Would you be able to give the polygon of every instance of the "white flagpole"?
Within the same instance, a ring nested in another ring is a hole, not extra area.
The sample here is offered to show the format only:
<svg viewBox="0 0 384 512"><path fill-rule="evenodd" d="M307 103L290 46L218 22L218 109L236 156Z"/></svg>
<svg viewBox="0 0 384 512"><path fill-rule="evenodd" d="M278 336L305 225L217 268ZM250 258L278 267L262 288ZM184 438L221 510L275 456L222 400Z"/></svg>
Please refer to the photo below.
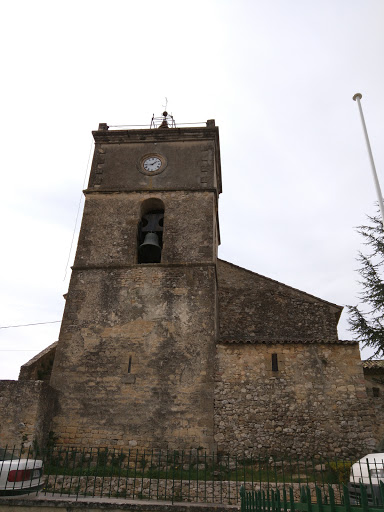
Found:
<svg viewBox="0 0 384 512"><path fill-rule="evenodd" d="M378 179L371 148L367 131L363 113L360 101L362 97L361 93L357 93L353 96L353 100L357 102L359 110L365 138L368 152L370 160L373 177L377 195L382 218L383 228L384 226L384 214L383 199L380 186Z"/></svg>

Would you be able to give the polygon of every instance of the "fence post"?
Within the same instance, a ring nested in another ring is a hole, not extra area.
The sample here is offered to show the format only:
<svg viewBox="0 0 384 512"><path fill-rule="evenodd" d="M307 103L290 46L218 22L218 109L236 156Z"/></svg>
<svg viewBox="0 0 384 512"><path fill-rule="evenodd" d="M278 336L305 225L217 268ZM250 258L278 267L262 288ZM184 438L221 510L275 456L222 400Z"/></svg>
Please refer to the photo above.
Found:
<svg viewBox="0 0 384 512"><path fill-rule="evenodd" d="M244 486L241 486L240 490L241 504L241 512L246 512L246 502L245 498L246 498L245 494L245 490Z"/></svg>
<svg viewBox="0 0 384 512"><path fill-rule="evenodd" d="M344 503L345 511L347 512L351 512L350 496L348 487L344 484L343 485L343 491Z"/></svg>

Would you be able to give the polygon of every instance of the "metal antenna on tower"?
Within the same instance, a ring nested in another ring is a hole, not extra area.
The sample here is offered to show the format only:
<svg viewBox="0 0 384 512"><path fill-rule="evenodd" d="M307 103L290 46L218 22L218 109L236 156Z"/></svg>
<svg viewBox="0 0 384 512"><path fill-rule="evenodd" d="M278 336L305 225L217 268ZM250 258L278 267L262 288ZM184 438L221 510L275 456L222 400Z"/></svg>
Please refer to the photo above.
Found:
<svg viewBox="0 0 384 512"><path fill-rule="evenodd" d="M360 114L362 125L367 147L375 186L382 218L383 228L384 226L384 215L383 198L376 170L372 152L369 139L368 134L360 101L362 97L361 93L357 93L353 96L353 100L357 102Z"/></svg>
<svg viewBox="0 0 384 512"><path fill-rule="evenodd" d="M157 117L153 114L150 126L150 129L155 128L153 129L160 128L176 128L176 124L172 114L169 114L166 109L168 104L168 100L165 96L166 103L165 101L165 105L162 105L165 110L163 111L162 116L163 117Z"/></svg>

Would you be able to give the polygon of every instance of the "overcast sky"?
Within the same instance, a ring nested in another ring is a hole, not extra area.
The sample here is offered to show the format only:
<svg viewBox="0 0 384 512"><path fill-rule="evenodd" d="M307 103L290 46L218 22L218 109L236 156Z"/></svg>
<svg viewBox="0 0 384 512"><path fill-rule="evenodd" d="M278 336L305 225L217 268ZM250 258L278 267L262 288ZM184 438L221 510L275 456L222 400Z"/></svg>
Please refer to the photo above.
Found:
<svg viewBox="0 0 384 512"><path fill-rule="evenodd" d="M384 187L384 65L384 0L277 0L111 1L83 0L60 2L30 0L6 2L1 12L0 35L2 52L1 135L2 192L1 204L0 326L5 326L61 320L70 272L64 277L80 198L92 143L91 132L103 121L110 125L149 124L153 112L159 116L168 97L168 109L179 123L200 122L214 117L220 129L223 189L220 200L221 258L343 306L356 303L358 293L356 256L363 243L353 228L365 222L365 215L375 213L375 192L354 93L360 93L379 177ZM17 379L20 366L57 339L60 323L0 330L0 379ZM339 324L339 337L350 340L345 312ZM78 234L69 260L72 265Z"/></svg>

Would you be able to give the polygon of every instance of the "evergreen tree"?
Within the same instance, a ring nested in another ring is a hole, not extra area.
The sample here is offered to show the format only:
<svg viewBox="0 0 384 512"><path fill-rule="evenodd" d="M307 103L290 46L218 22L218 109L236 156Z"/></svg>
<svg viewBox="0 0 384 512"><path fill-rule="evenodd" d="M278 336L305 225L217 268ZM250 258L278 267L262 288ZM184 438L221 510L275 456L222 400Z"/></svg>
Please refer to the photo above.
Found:
<svg viewBox="0 0 384 512"><path fill-rule="evenodd" d="M382 221L380 216L372 217L368 217L370 224L358 227L357 232L362 235L365 245L369 246L371 252L366 256L360 252L358 257L361 267L358 271L362 279L360 283L363 289L360 295L361 306L347 306L350 315L349 322L351 331L355 333L357 340L361 341L364 347L369 347L374 349L373 358L381 358L384 354L384 241L384 233ZM365 304L367 311L363 312L361 308Z"/></svg>

